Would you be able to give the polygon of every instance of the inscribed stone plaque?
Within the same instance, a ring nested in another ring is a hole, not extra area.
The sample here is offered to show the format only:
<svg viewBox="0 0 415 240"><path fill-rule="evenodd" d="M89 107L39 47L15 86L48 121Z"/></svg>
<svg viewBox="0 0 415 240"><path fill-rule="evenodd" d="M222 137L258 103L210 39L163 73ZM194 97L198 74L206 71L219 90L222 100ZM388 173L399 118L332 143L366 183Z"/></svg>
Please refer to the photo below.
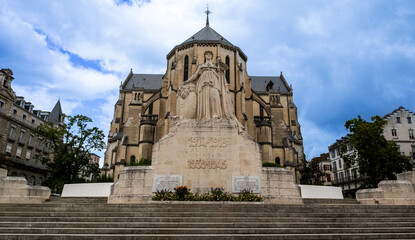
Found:
<svg viewBox="0 0 415 240"><path fill-rule="evenodd" d="M242 176L232 176L232 192L235 193L239 193L244 190L251 190L253 194L254 193L261 193L261 181L259 176L251 176L246 175Z"/></svg>
<svg viewBox="0 0 415 240"><path fill-rule="evenodd" d="M174 188L182 185L182 175L172 175L168 174L166 175L156 175L154 176L153 187L153 192L162 191L162 190L167 191L174 191Z"/></svg>

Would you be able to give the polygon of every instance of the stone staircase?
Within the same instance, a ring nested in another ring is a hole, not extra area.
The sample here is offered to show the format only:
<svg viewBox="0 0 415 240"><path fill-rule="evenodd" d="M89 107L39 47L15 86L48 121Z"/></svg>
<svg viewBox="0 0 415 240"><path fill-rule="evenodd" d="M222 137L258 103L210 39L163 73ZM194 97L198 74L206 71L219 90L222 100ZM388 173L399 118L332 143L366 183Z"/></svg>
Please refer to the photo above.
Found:
<svg viewBox="0 0 415 240"><path fill-rule="evenodd" d="M303 199L303 201L304 204L317 204L321 205L334 204L339 204L343 205L348 204L359 204L359 202L355 199L348 198L342 199L308 199L307 198Z"/></svg>
<svg viewBox="0 0 415 240"><path fill-rule="evenodd" d="M356 202L320 204L310 201L303 205L269 205L258 203L156 203L127 205L117 204L105 204L106 198L54 198L43 204L0 204L0 239L415 239L415 206L371 206L355 204Z"/></svg>

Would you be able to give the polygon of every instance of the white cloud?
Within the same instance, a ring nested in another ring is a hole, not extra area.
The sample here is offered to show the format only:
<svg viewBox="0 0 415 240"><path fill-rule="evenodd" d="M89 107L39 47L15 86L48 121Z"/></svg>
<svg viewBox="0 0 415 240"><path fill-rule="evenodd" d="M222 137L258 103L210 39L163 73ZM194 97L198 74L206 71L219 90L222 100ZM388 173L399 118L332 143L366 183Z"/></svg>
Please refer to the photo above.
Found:
<svg viewBox="0 0 415 240"><path fill-rule="evenodd" d="M382 1L371 2L353 1L260 1L215 0L208 3L211 10L210 23L214 29L234 44L240 47L248 57L248 70L251 75L278 75L282 70L287 80L294 85L294 100L299 108L306 151L310 155L319 155L318 151L324 151L338 136L334 132L342 132L336 127L359 111L365 111L369 114L390 111L400 105L415 109L413 98L415 86L415 73L413 69L415 49L411 3ZM113 115L113 106L117 98L119 82L125 78L131 67L135 73L165 73L166 54L176 45L185 40L204 26L206 1L180 0L154 0L149 3L138 1L118 6L111 0L85 1L80 0L66 1L2 1L0 12L0 66L11 68L15 73L14 88L18 95L23 95L38 108L44 110L51 109L60 96L64 112L75 114L82 111L93 114L93 118L106 133ZM98 63L98 69L83 67L72 63L69 54L59 51L59 47L84 59ZM320 126L323 117L331 126ZM57 47L49 47L46 41L52 41ZM36 28L45 34L36 33Z"/></svg>
<svg viewBox="0 0 415 240"><path fill-rule="evenodd" d="M320 14L313 13L306 17L300 17L298 20L298 26L299 30L309 35L314 35L327 36L328 34L327 30L325 29L325 25L322 18Z"/></svg>

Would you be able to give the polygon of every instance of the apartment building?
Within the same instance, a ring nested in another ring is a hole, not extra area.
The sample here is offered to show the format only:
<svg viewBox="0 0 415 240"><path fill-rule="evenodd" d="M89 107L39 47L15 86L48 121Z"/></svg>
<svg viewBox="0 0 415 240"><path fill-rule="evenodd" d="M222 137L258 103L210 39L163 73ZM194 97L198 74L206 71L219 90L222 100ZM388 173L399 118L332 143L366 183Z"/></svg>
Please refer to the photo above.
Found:
<svg viewBox="0 0 415 240"><path fill-rule="evenodd" d="M17 96L12 88L13 74L12 70L8 69L1 69L0 72L0 158L0 164L8 170L8 175L25 177L30 185L41 185L47 174L47 168L40 160L40 156L50 154L50 144L44 137L37 134L35 130L39 125L45 124L60 125L63 121L61 105L59 99L52 111L35 110L34 105L21 96Z"/></svg>
<svg viewBox="0 0 415 240"><path fill-rule="evenodd" d="M414 135L415 123L415 114L403 107L400 107L392 112L384 116L383 119L386 120L386 124L384 125L383 134L386 140L396 142L396 143L400 150L401 155L407 156L411 158L413 166L415 162L415 139ZM340 150L341 146L347 139L350 136L348 135L338 140L328 148L333 171L333 185L342 187L345 192L355 192L360 185L360 182L363 176L360 175L358 169L358 165L356 164L348 168L345 166L344 161L340 156ZM346 154L356 154L356 151L351 144L348 144Z"/></svg>

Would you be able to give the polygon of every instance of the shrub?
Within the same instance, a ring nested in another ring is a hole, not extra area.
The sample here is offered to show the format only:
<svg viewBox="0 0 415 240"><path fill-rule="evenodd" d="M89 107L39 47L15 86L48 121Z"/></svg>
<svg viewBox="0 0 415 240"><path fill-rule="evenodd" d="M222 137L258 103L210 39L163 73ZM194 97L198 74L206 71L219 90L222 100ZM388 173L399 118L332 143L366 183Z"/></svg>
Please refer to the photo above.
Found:
<svg viewBox="0 0 415 240"><path fill-rule="evenodd" d="M263 201L262 197L258 195L251 193L253 192L249 189L242 190L240 194L236 195L226 192L225 193L223 188L212 188L210 192L201 194L201 195L191 193L189 188L185 186L175 187L175 192L168 191L166 190L158 191L153 195L152 200L159 201L243 201L256 202Z"/></svg>
<svg viewBox="0 0 415 240"><path fill-rule="evenodd" d="M153 195L152 200L159 201L171 201L178 200L177 195L170 191L166 190L160 190L162 191L158 191Z"/></svg>
<svg viewBox="0 0 415 240"><path fill-rule="evenodd" d="M248 189L244 189L243 191L242 189L238 196L236 201L242 201L255 202L259 202L263 200L261 196L257 195L252 193L252 190Z"/></svg>
<svg viewBox="0 0 415 240"><path fill-rule="evenodd" d="M100 175L102 176L99 176L92 181L93 182L97 183L100 182L114 182L114 181L113 177L104 175Z"/></svg>
<svg viewBox="0 0 415 240"><path fill-rule="evenodd" d="M175 187L174 190L175 190L175 194L178 196L179 200L185 200L185 197L190 194L190 188L189 188L185 186L178 186L180 187Z"/></svg>
<svg viewBox="0 0 415 240"><path fill-rule="evenodd" d="M151 160L146 158L141 158L138 162L134 161L133 161L129 163L128 162L126 166L150 166L151 164Z"/></svg>
<svg viewBox="0 0 415 240"><path fill-rule="evenodd" d="M264 167L274 167L285 168L285 166L281 166L280 164L274 163L273 163L266 162L261 165Z"/></svg>

